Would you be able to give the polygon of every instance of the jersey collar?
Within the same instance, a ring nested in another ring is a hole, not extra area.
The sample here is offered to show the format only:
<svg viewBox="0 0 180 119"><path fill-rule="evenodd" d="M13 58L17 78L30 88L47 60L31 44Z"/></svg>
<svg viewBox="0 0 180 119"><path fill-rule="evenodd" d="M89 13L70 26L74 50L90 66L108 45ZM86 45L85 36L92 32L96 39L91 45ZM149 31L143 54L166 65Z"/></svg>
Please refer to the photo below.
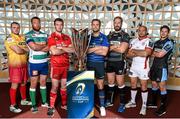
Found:
<svg viewBox="0 0 180 119"><path fill-rule="evenodd" d="M145 39L149 36L145 36L141 38L139 36L138 38L140 41Z"/></svg>

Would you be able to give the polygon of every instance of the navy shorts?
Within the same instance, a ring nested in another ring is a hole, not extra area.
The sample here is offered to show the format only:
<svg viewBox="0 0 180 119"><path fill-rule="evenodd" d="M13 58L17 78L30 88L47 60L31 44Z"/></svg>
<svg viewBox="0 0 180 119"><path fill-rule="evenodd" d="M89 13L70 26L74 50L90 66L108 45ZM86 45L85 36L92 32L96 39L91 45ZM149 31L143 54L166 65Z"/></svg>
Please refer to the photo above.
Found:
<svg viewBox="0 0 180 119"><path fill-rule="evenodd" d="M48 66L48 62L44 62L46 63L36 63L38 64L34 63L29 63L28 65L29 71L29 75L30 77L34 76L43 75L48 75L48 68L49 70Z"/></svg>
<svg viewBox="0 0 180 119"><path fill-rule="evenodd" d="M105 74L104 63L105 62L94 62L88 61L87 64L87 70L90 70L95 71L95 78L98 79L104 79Z"/></svg>
<svg viewBox="0 0 180 119"><path fill-rule="evenodd" d="M161 82L166 81L168 78L168 72L167 68L153 68L153 66L150 70L150 78L152 81Z"/></svg>

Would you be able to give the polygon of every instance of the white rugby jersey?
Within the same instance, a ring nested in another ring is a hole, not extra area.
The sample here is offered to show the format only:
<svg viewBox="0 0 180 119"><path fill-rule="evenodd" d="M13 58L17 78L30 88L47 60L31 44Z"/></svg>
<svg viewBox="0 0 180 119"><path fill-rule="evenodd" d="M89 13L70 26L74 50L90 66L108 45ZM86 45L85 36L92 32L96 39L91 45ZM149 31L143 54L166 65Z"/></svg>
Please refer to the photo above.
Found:
<svg viewBox="0 0 180 119"><path fill-rule="evenodd" d="M147 48L153 49L153 43L150 38L147 38L140 40L137 38L133 39L130 43L130 49L143 50L145 50ZM144 69L149 68L149 58L147 57L142 57L136 56L138 57L133 57L132 66L136 66L134 65L138 66L137 65L141 68L143 67Z"/></svg>

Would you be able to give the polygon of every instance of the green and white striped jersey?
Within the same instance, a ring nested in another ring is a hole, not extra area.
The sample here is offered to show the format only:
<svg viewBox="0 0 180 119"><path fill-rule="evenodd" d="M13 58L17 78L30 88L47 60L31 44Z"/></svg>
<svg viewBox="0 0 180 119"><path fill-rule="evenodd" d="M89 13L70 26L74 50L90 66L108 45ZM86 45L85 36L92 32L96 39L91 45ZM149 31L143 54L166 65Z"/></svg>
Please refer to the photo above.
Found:
<svg viewBox="0 0 180 119"><path fill-rule="evenodd" d="M27 45L29 42L33 42L37 44L46 44L47 42L47 36L48 38L47 34L40 31L39 32L32 30L27 33L26 34L26 39ZM47 54L48 54L47 52L39 51L35 51L28 46L30 50L29 55L29 62L32 63L43 63L48 61L48 57Z"/></svg>

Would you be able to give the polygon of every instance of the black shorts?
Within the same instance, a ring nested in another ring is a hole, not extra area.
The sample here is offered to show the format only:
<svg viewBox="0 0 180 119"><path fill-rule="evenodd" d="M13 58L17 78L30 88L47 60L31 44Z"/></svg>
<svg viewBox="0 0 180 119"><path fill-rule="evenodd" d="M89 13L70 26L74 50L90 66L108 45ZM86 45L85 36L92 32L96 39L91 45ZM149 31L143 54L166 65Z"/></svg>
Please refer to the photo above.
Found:
<svg viewBox="0 0 180 119"><path fill-rule="evenodd" d="M106 71L107 73L111 73L114 72L118 75L122 75L126 73L126 66L125 61L117 61L111 62L113 61L109 61L107 62Z"/></svg>
<svg viewBox="0 0 180 119"><path fill-rule="evenodd" d="M159 68L151 67L150 72L150 78L152 81L161 82L166 81L168 78L168 69L166 68Z"/></svg>
<svg viewBox="0 0 180 119"><path fill-rule="evenodd" d="M95 71L95 78L100 79L104 79L105 73L104 66L104 62L94 62L88 61L87 64L87 70L90 70Z"/></svg>

